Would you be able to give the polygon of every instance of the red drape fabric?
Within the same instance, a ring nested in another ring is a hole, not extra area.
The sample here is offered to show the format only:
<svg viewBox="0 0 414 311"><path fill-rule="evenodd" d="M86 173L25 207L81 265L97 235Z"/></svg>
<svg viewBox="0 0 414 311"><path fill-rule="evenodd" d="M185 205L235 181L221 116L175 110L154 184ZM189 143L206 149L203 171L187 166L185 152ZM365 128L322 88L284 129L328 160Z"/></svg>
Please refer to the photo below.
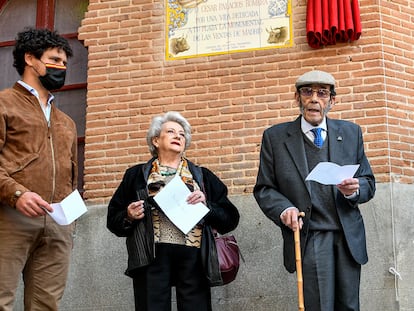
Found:
<svg viewBox="0 0 414 311"><path fill-rule="evenodd" d="M362 30L361 25L359 5L357 0L308 0L307 7L307 14L306 27L308 44L313 48L318 48L322 46L335 44L337 42L350 42L359 39Z"/></svg>

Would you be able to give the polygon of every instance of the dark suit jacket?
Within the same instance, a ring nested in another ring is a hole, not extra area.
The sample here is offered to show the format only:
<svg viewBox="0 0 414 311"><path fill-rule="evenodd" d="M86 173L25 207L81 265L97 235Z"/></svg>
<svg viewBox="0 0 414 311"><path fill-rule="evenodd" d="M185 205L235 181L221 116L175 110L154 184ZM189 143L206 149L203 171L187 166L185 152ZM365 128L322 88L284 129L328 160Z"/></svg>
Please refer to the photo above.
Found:
<svg viewBox="0 0 414 311"><path fill-rule="evenodd" d="M282 224L280 218L281 213L287 208L294 206L305 213L304 225L301 231L301 250L304 251L308 230L308 225L312 210L311 199L308 184L305 179L309 172L305 151L303 134L301 130L301 116L294 121L275 125L266 130L263 135L260 157L260 164L256 184L254 188L254 195L263 213L281 228L284 242L284 264L289 273L296 270L295 263L293 231ZM334 186L335 203L346 240L352 255L357 263L364 264L368 261L364 223L357 204L366 202L374 196L375 190L375 181L371 168L365 155L361 128L353 123L341 120L327 119L329 150L329 161L342 165L355 164L361 164L355 175L359 180L360 188L358 197L352 200L346 199Z"/></svg>

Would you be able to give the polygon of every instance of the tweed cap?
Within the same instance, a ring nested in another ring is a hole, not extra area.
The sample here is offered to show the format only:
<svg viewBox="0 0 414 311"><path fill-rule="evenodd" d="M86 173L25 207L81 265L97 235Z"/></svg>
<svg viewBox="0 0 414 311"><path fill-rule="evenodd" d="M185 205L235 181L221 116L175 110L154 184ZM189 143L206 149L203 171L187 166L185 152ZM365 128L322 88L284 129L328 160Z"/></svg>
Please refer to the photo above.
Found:
<svg viewBox="0 0 414 311"><path fill-rule="evenodd" d="M323 84L330 85L334 87L335 87L335 81L334 77L330 74L326 72L317 70L313 70L315 71L310 71L305 73L298 78L295 84L295 85L297 89L301 87L301 86L315 84Z"/></svg>

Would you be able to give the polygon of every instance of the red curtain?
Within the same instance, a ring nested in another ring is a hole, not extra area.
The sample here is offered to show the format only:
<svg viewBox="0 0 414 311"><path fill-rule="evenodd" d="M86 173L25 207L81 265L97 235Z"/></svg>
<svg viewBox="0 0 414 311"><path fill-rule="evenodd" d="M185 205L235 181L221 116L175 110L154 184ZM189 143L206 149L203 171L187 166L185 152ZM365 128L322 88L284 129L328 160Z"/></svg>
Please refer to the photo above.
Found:
<svg viewBox="0 0 414 311"><path fill-rule="evenodd" d="M307 9L307 16L306 27L308 44L313 48L318 48L325 45L331 45L337 42L350 42L358 39L361 34L361 24L358 0L308 0Z"/></svg>

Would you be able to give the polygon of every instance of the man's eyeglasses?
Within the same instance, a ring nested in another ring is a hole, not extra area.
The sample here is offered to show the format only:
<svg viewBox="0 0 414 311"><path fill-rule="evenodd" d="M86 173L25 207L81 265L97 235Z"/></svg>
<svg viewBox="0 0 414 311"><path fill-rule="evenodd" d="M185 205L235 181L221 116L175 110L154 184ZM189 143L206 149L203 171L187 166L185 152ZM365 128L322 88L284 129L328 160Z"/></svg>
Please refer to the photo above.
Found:
<svg viewBox="0 0 414 311"><path fill-rule="evenodd" d="M318 98L327 98L330 96L331 92L327 89L314 89L311 87L303 87L299 89L300 96L301 95L305 97L309 97L313 96L313 93L316 92Z"/></svg>

